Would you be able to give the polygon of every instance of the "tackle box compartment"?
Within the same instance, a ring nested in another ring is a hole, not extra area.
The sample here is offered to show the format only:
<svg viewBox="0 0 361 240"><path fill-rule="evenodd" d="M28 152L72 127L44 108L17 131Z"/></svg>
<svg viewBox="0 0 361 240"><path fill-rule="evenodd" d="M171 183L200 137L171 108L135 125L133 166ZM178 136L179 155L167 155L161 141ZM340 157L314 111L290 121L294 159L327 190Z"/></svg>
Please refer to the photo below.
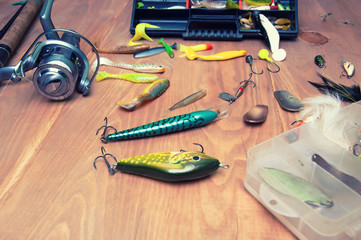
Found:
<svg viewBox="0 0 361 240"><path fill-rule="evenodd" d="M361 157L353 153L352 148L361 141L361 102L348 105L341 109L340 116L335 123L329 130L332 134L326 134L320 130L305 124L282 134L249 149L247 157L247 165L244 186L258 201L300 239L337 240L361 239L361 195L329 172L312 161L312 155L318 154L335 168L361 181ZM276 168L293 174L307 180L320 189L334 201L333 207L315 207L310 205L293 195L289 196L281 193L271 187L259 176L258 171L263 168Z"/></svg>
<svg viewBox="0 0 361 240"><path fill-rule="evenodd" d="M241 18L247 18L255 10L243 9L241 6L244 6L241 1L233 0L239 4L242 9L218 9L192 8L192 4L191 0L134 0L133 4L132 17L130 25L130 32L134 35L137 24L142 23L147 23L161 27L159 28L147 28L146 33L151 37L182 37L183 39L208 40L240 40L244 38L259 38L261 33L261 29L245 29L240 22ZM284 6L289 7L289 10L260 10L259 12L267 17L273 24L276 19L283 18L289 19L291 23L288 30L278 30L281 39L292 38L296 38L299 32L298 23L298 0L280 0L279 2ZM172 7L183 7L180 9L172 9ZM218 0L225 2L227 0Z"/></svg>

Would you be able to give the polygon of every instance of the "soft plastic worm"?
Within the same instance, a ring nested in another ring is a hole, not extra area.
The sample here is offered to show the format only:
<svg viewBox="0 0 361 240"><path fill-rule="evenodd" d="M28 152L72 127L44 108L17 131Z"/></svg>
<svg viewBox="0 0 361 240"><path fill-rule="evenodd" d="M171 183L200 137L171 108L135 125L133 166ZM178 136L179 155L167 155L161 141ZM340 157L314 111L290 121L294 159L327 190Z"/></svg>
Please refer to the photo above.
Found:
<svg viewBox="0 0 361 240"><path fill-rule="evenodd" d="M165 69L164 67L160 65L144 63L145 64L132 64L121 62L114 62L107 58L101 57L99 61L99 65L104 65L109 66L120 67L120 68L132 70L136 72L147 73L162 73L166 70ZM92 65L92 71L97 65L97 61L93 61L95 62Z"/></svg>
<svg viewBox="0 0 361 240"><path fill-rule="evenodd" d="M106 123L105 125L98 129L97 134L103 127L104 129L101 139L105 144L109 141L114 141L134 139L166 134L171 133L202 126L207 124L213 121L218 117L218 113L214 111L210 110L202 110L189 113L168 118L140 126L132 128L111 134L105 135L107 129L110 128L116 131L113 127L107 125L107 118L105 119Z"/></svg>
<svg viewBox="0 0 361 240"><path fill-rule="evenodd" d="M247 54L245 50L226 51L218 53L211 55L200 55L196 54L194 50L190 47L187 47L185 51L185 56L190 60L200 59L208 61L213 61L226 60L244 56Z"/></svg>
<svg viewBox="0 0 361 240"><path fill-rule="evenodd" d="M208 92L204 89L201 90L188 96L175 104L170 108L167 110L172 111L178 108L186 106L204 97L207 93Z"/></svg>
<svg viewBox="0 0 361 240"><path fill-rule="evenodd" d="M95 41L94 44L95 47L98 52L98 53L102 53L119 54L133 54L146 50L150 48L150 45L146 44L139 45L133 46L120 46L114 49L100 49L97 45L97 41Z"/></svg>
<svg viewBox="0 0 361 240"><path fill-rule="evenodd" d="M123 108L127 110L132 111L143 102L146 101L152 100L163 94L169 86L169 80L165 79L161 79L159 80L154 82L147 87L141 94L137 95L134 99L129 102L118 101L117 103Z"/></svg>
<svg viewBox="0 0 361 240"><path fill-rule="evenodd" d="M125 80L136 83L151 83L158 80L158 78L156 75L148 74L135 73L119 74L112 74L105 72L99 72L96 77L97 82L98 81L101 81L108 78L116 78Z"/></svg>

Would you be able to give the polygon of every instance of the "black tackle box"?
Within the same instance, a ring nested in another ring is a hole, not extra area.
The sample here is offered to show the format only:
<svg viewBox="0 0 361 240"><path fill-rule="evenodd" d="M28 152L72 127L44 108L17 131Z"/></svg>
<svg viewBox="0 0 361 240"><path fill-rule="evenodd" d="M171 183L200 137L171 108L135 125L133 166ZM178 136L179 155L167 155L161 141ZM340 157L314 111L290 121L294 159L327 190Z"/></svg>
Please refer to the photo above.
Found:
<svg viewBox="0 0 361 240"><path fill-rule="evenodd" d="M280 39L292 38L296 38L299 32L298 23L298 4L297 0L278 0L277 3L282 5L285 10L254 10L241 1L233 1L239 4L240 9L223 9L193 8L193 3L197 2L208 1L206 0L134 0L130 30L133 35L137 24L142 23L148 23L157 26L161 28L146 28L146 34L152 37L181 37L185 39L229 40L240 40L244 38L257 38L261 36L261 30L257 28L247 28L240 22L245 19L249 19L249 15L257 11L267 17L273 25L277 19L288 19L290 23L288 29L279 29Z"/></svg>

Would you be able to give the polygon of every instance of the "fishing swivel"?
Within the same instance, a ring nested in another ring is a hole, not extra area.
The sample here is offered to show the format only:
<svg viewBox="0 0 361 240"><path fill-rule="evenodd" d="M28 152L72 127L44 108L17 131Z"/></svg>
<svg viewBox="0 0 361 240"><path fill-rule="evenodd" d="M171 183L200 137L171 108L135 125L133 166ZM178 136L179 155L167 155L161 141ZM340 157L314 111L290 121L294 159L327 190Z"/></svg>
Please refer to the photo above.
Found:
<svg viewBox="0 0 361 240"><path fill-rule="evenodd" d="M107 159L107 157L109 157L111 158L117 163L117 161L115 157L111 154L106 152L104 147L101 148L102 155L97 157L94 161L93 164L94 168L97 169L96 166L96 162L99 158L103 158L108 168L109 173L111 174L115 174L117 171L117 164L116 164L110 165L110 164Z"/></svg>

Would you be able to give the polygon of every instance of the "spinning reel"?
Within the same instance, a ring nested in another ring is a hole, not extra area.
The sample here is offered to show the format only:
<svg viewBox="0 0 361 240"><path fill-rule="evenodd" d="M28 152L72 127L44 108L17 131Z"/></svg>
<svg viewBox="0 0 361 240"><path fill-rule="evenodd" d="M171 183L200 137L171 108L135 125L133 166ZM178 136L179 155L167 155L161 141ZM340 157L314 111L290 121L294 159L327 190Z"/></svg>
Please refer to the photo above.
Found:
<svg viewBox="0 0 361 240"><path fill-rule="evenodd" d="M52 100L62 100L71 96L75 90L85 96L89 93L91 84L99 68L99 64L90 80L88 79L89 69L89 62L86 56L80 49L80 39L82 39L90 45L96 54L98 62L99 63L99 55L92 43L86 38L72 30L60 29L55 29L50 16L52 5L54 0L46 0L40 14L40 19L44 32L37 37L16 66L11 66L0 68L0 81L10 80L17 82L25 77L25 72L36 69L33 75L33 83L37 91L44 96ZM46 39L43 43L38 40L45 35ZM62 38L59 37L58 32L62 32ZM32 49L33 53L29 54Z"/></svg>

